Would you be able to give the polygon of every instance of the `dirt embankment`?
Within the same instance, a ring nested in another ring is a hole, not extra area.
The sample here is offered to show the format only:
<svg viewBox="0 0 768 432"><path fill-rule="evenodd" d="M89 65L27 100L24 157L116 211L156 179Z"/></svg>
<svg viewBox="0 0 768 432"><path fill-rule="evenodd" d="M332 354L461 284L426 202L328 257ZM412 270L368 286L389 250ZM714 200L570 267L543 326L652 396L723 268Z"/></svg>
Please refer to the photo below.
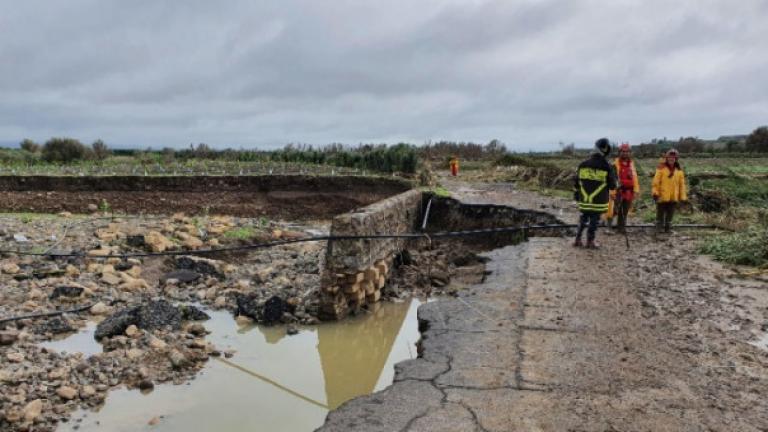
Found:
<svg viewBox="0 0 768 432"><path fill-rule="evenodd" d="M296 220L323 219L372 203L391 195L407 190L410 186L407 182L393 179L362 177L258 176L236 177L138 177L132 176L92 177L2 176L0 180L0 210L16 212L67 212L82 213L95 206L108 206L109 210L128 213L167 214L182 212L189 214L211 213L238 216L265 216Z"/></svg>

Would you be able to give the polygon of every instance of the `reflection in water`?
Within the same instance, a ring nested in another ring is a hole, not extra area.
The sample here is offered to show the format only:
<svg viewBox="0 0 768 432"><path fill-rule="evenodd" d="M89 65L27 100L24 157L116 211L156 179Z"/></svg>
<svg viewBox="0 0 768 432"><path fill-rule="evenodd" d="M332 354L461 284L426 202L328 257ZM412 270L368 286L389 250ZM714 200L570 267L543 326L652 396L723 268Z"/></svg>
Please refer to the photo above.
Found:
<svg viewBox="0 0 768 432"><path fill-rule="evenodd" d="M326 400L329 407L334 409L346 401L356 396L373 392L386 363L400 328L408 312L408 308L383 308L379 307L366 319L353 322L344 322L331 326L319 326L318 331L318 341L317 348L325 381Z"/></svg>
<svg viewBox="0 0 768 432"><path fill-rule="evenodd" d="M353 397L382 389L391 383L394 372L393 364L416 355L414 345L419 338L416 312L419 302L415 301L399 304L383 303L378 310L342 322L304 328L297 336L285 336L285 327L237 327L230 314L223 312L209 312L212 318L204 324L213 333L207 338L222 350L230 348L238 351L232 359L211 359L199 376L185 386L159 385L148 395L122 389L110 392L105 406L97 413L79 411L68 424L61 424L58 430L99 431L133 431L142 430L165 431L212 430L231 431L311 431L322 424L329 407L334 408ZM162 417L158 425L148 426L147 422L155 416Z"/></svg>

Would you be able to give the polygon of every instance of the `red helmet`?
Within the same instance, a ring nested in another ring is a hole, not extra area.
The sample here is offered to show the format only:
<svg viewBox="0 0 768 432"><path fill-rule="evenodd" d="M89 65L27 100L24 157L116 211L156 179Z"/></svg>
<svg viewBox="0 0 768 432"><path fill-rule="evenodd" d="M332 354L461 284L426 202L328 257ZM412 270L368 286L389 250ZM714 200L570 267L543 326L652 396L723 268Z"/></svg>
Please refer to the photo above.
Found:
<svg viewBox="0 0 768 432"><path fill-rule="evenodd" d="M624 151L630 152L631 150L630 144L628 143L622 143L619 147L619 152Z"/></svg>

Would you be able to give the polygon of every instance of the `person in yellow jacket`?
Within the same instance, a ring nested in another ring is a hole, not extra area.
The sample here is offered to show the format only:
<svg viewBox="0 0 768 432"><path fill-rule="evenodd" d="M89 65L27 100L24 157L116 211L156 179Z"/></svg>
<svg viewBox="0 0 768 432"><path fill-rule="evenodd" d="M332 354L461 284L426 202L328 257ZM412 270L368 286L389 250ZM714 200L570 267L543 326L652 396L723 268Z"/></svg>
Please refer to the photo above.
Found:
<svg viewBox="0 0 768 432"><path fill-rule="evenodd" d="M619 146L619 157L615 160L613 164L618 182L618 189L615 191L611 191L611 198L608 209L604 216L609 227L612 225L614 217L618 215L618 221L617 230L624 233L628 216L636 197L639 197L640 191L639 181L636 168L631 156L631 148L628 143L624 143Z"/></svg>
<svg viewBox="0 0 768 432"><path fill-rule="evenodd" d="M662 230L667 233L671 232L671 226L675 209L678 203L687 201L687 193L684 173L678 160L680 155L676 149L671 149L666 153L664 162L659 164L656 170L652 185L652 194L657 206L656 231L659 234Z"/></svg>

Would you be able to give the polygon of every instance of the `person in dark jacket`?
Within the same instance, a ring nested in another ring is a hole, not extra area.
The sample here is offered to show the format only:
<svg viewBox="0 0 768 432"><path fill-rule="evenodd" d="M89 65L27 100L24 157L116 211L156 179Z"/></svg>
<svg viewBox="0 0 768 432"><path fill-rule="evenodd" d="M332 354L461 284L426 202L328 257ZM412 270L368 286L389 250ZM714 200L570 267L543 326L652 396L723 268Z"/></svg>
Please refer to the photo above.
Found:
<svg viewBox="0 0 768 432"><path fill-rule="evenodd" d="M578 204L581 215L574 246L579 247L583 246L582 239L583 230L587 227L587 248L595 249L599 247L595 240L598 223L602 214L608 210L611 189L616 189L617 181L615 171L606 158L611 153L611 146L608 138L600 138L595 143L596 151L586 160L579 165L574 185L574 198Z"/></svg>

